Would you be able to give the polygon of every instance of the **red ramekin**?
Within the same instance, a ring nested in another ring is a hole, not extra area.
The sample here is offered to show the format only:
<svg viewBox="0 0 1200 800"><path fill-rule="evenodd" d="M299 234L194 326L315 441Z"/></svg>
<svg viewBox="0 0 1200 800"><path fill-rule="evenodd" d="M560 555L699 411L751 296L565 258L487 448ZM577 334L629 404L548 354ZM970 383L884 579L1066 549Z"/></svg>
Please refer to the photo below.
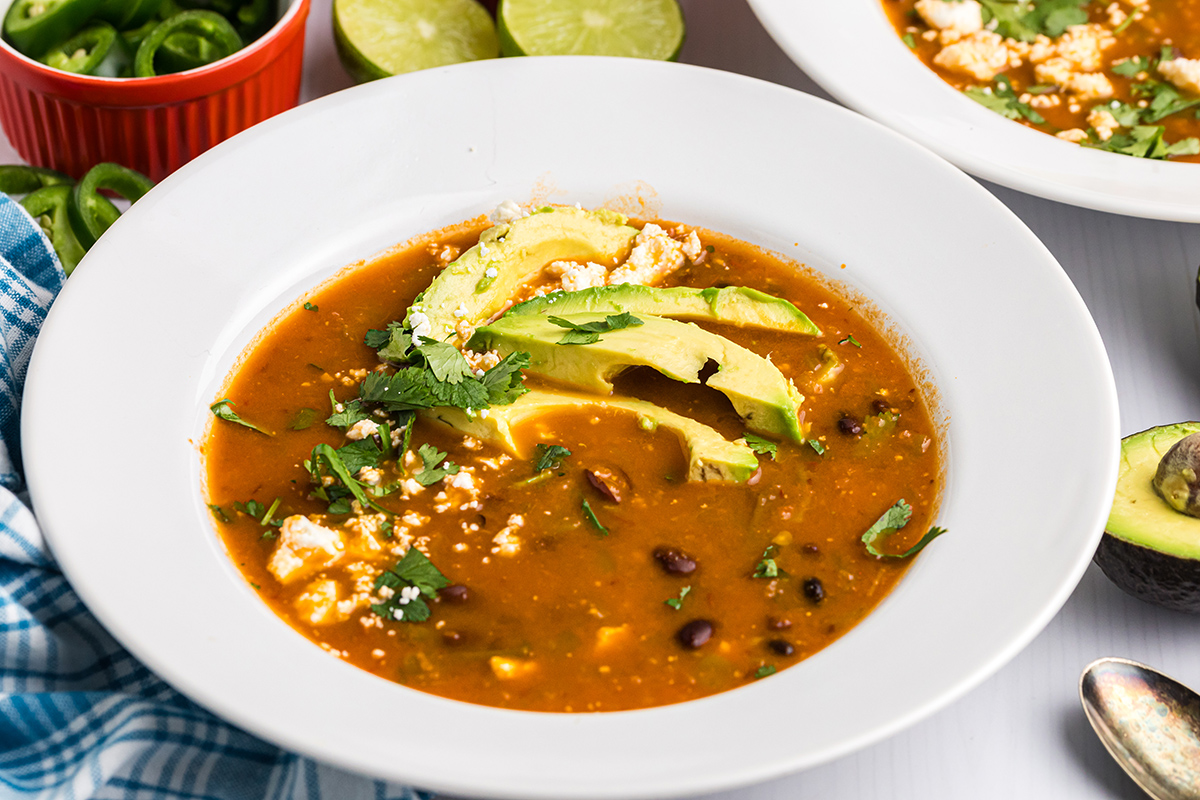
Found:
<svg viewBox="0 0 1200 800"><path fill-rule="evenodd" d="M6 42L0 41L0 125L17 152L29 163L59 170L78 178L98 162L112 161L137 170L157 181L216 144L261 121L295 106L298 102L306 21L311 0L294 0L279 20L266 34L225 59L187 72L144 78L103 78L58 71L20 54Z"/></svg>

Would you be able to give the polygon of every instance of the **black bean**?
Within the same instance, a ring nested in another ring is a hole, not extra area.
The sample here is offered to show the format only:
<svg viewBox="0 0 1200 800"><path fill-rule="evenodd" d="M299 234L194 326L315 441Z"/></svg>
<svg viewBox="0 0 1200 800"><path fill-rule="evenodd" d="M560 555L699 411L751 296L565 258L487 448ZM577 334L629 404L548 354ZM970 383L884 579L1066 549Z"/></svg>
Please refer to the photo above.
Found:
<svg viewBox="0 0 1200 800"><path fill-rule="evenodd" d="M463 603L469 599L469 592L467 586L460 584L453 584L440 589L438 592L439 597L448 602Z"/></svg>
<svg viewBox="0 0 1200 800"><path fill-rule="evenodd" d="M452 631L447 631L442 634L443 642L447 645L456 645L462 642L463 637L460 633Z"/></svg>
<svg viewBox="0 0 1200 800"><path fill-rule="evenodd" d="M689 649L696 649L704 645L712 636L714 629L713 625L709 620L697 619L687 623L677 631L676 637L680 644Z"/></svg>
<svg viewBox="0 0 1200 800"><path fill-rule="evenodd" d="M772 616L767 618L767 627L774 630L785 630L791 628L793 623L790 619L784 618L777 618Z"/></svg>
<svg viewBox="0 0 1200 800"><path fill-rule="evenodd" d="M838 428L841 433L848 435L858 435L862 433L863 429L861 423L852 417L848 416L843 416L838 422Z"/></svg>
<svg viewBox="0 0 1200 800"><path fill-rule="evenodd" d="M624 472L616 468L601 467L584 470L588 482L603 496L608 500L615 503L620 503L624 494L629 491L629 481Z"/></svg>
<svg viewBox="0 0 1200 800"><path fill-rule="evenodd" d="M664 570L669 574L686 575L693 573L697 567L697 562L685 554L669 547L660 547L654 551L653 556L657 559Z"/></svg>
<svg viewBox="0 0 1200 800"><path fill-rule="evenodd" d="M882 414L891 410L887 402L881 399L875 399L871 404L872 411L877 414Z"/></svg>
<svg viewBox="0 0 1200 800"><path fill-rule="evenodd" d="M782 639L768 641L768 647L775 653L782 656L790 656L794 654L795 650L792 644Z"/></svg>
<svg viewBox="0 0 1200 800"><path fill-rule="evenodd" d="M815 603L819 603L825 598L826 594L822 583L819 578L813 577L805 580L803 584L803 591L806 596Z"/></svg>

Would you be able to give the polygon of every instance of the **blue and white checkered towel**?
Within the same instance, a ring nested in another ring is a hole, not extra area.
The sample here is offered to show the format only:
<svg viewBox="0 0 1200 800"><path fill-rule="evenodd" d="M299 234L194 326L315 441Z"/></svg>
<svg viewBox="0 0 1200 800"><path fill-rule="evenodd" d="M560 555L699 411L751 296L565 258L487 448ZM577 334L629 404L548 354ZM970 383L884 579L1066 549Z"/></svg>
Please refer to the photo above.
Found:
<svg viewBox="0 0 1200 800"><path fill-rule="evenodd" d="M64 274L43 232L18 204L0 194L0 467L0 798L143 800L426 800L424 793L352 775L281 750L219 720L170 688L116 643L83 606L50 556L34 517L19 495L23 488L19 440L20 397L34 341L52 301L64 283Z"/></svg>

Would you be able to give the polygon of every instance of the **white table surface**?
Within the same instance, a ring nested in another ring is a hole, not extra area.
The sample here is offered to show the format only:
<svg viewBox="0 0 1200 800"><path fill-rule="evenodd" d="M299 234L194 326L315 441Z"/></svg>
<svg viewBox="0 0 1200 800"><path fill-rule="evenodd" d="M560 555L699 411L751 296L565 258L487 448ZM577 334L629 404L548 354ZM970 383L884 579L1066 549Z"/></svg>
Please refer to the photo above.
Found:
<svg viewBox="0 0 1200 800"><path fill-rule="evenodd" d="M1093 565L1061 612L1025 651L989 680L950 707L892 739L829 764L771 782L710 796L722 800L778 800L808 797L824 800L898 799L929 800L1014 800L1146 797L1114 763L1091 732L1077 700L1077 679L1083 667L1098 656L1120 655L1149 663L1200 687L1200 618L1155 608L1123 595ZM1091 311L1107 347L1116 378L1124 435L1155 425L1200 418L1200 317L1194 304L1197 266L1200 262L1200 227L1122 217L1072 207L984 184L1043 240L1069 275ZM680 61L746 74L827 98L777 47L742 0L682 0L689 33ZM330 0L314 0L308 27L302 101L351 86L336 56L331 37ZM8 143L0 140L0 163L20 162ZM1054 419L1046 425L1073 424L1069 419Z"/></svg>

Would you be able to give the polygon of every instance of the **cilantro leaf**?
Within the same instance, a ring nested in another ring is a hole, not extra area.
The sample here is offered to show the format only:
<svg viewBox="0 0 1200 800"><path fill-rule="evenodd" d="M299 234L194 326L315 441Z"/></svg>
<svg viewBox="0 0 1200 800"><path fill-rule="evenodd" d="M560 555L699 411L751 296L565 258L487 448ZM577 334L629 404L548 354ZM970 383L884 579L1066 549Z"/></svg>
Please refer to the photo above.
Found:
<svg viewBox="0 0 1200 800"><path fill-rule="evenodd" d="M423 486L428 486L440 481L448 475L454 475L460 471L460 467L452 462L448 461L442 462L448 454L429 444L423 444L418 449L418 455L422 459L424 468L413 477Z"/></svg>
<svg viewBox="0 0 1200 800"><path fill-rule="evenodd" d="M341 488L364 506L369 506L391 514L379 506L365 494L361 483L354 478L338 451L327 444L322 443L313 448L310 458L306 464L316 488L313 493L315 497L333 503L345 498L345 494L333 490ZM328 474L341 483L341 487L335 485L325 486L322 479L324 474ZM349 513L348 503L345 511L332 513Z"/></svg>
<svg viewBox="0 0 1200 800"><path fill-rule="evenodd" d="M987 88L971 86L963 91L968 97L992 111L1012 120L1016 120L1022 117L1036 124L1044 123L1045 119L1029 105L1020 101L1018 93L1013 89L1011 82L1005 75L998 75L991 87Z"/></svg>
<svg viewBox="0 0 1200 800"><path fill-rule="evenodd" d="M492 405L509 405L529 390L523 384L524 376L521 370L530 366L531 356L526 352L514 352L506 356L497 364L488 370L479 380L487 392L488 403Z"/></svg>
<svg viewBox="0 0 1200 800"><path fill-rule="evenodd" d="M742 439L755 453L769 455L772 460L776 460L777 448L776 444L764 438L748 433L743 435Z"/></svg>
<svg viewBox="0 0 1200 800"><path fill-rule="evenodd" d="M773 665L768 664L760 667L754 674L754 679L761 679L777 673L777 668Z"/></svg>
<svg viewBox="0 0 1200 800"><path fill-rule="evenodd" d="M1177 89L1171 84L1159 81L1151 80L1142 83L1134 84L1132 88L1135 95L1149 99L1149 104L1142 112L1142 121L1146 123L1158 122L1166 117L1200 105L1200 99L1184 99Z"/></svg>
<svg viewBox="0 0 1200 800"><path fill-rule="evenodd" d="M927 544L947 531L938 527L932 527L921 539L917 544L900 554L891 554L878 551L874 546L874 542L881 537L893 533L906 525L912 516L912 508L904 499L900 499L879 518L862 536L862 540L866 546L868 553L877 557L900 558L906 558L922 550Z"/></svg>
<svg viewBox="0 0 1200 800"><path fill-rule="evenodd" d="M905 33L901 38L902 41L909 49L914 50L916 49L916 43L914 38L911 33Z"/></svg>
<svg viewBox="0 0 1200 800"><path fill-rule="evenodd" d="M1089 20L1084 8L1091 0L980 0L983 10L983 21L989 30L995 30L1001 37L1017 39L1031 44L1039 34L1054 38L1061 36L1071 25L1083 24Z"/></svg>
<svg viewBox="0 0 1200 800"><path fill-rule="evenodd" d="M407 551L405 555L392 571L403 580L420 589L421 593L432 600L435 596L438 590L449 585L450 581L434 566L427 556L414 546Z"/></svg>
<svg viewBox="0 0 1200 800"><path fill-rule="evenodd" d="M548 445L540 443L536 445L537 458L535 462L534 469L536 474L548 469L557 469L560 465L563 459L571 455L571 451L564 447L559 445Z"/></svg>
<svg viewBox="0 0 1200 800"><path fill-rule="evenodd" d="M370 414L364 409L360 400L356 399L350 400L344 403L339 403L336 399L332 389L329 394L332 412L331 416L325 420L328 425L346 430L363 420L370 419ZM340 405L342 410L337 410Z"/></svg>
<svg viewBox="0 0 1200 800"><path fill-rule="evenodd" d="M364 344L371 349L377 350L385 346L391 339L391 334L389 331L374 329L369 329L364 336Z"/></svg>
<svg viewBox="0 0 1200 800"><path fill-rule="evenodd" d="M609 531L599 520L592 509L586 498L582 502L581 508L585 516L592 524L596 528L600 535L605 536L609 536Z"/></svg>
<svg viewBox="0 0 1200 800"><path fill-rule="evenodd" d="M860 349L863 346L851 335L847 335L847 337L839 341L838 344L850 344Z"/></svg>
<svg viewBox="0 0 1200 800"><path fill-rule="evenodd" d="M451 583L421 551L411 546L403 557L392 569L381 574L373 584L376 592L385 587L392 589L392 594L383 604L371 604L371 610L385 619L414 623L422 622L430 618L431 612L424 598L435 599L438 590L447 586ZM415 596L402 590L415 586L419 593Z"/></svg>
<svg viewBox="0 0 1200 800"><path fill-rule="evenodd" d="M281 526L282 522L273 518L276 511L281 503L281 498L276 498L268 509L254 499L244 502L233 502L233 509L253 518L262 526L267 529L263 534L262 538L271 539L275 538L276 534L271 528ZM229 522L222 512L223 521Z"/></svg>
<svg viewBox="0 0 1200 800"><path fill-rule="evenodd" d="M599 334L644 325L643 321L627 312L615 315L609 315L603 320L584 323L578 323L556 316L548 316L546 321L569 330L557 343L561 345L582 345L594 343L600 341Z"/></svg>
<svg viewBox="0 0 1200 800"><path fill-rule="evenodd" d="M367 345L375 348L380 360L399 363L407 363L413 345L411 333L404 329L403 324L399 322L393 322L388 325L387 331L370 330L364 337L364 341Z"/></svg>
<svg viewBox="0 0 1200 800"><path fill-rule="evenodd" d="M776 549L775 545L770 545L763 553L763 558L756 566L753 577L758 578L774 578L779 577L781 573L776 562L772 556Z"/></svg>
<svg viewBox="0 0 1200 800"><path fill-rule="evenodd" d="M347 470L352 475L356 474L365 467L378 467L383 454L372 438L368 438L350 442L336 450Z"/></svg>
<svg viewBox="0 0 1200 800"><path fill-rule="evenodd" d="M207 504L212 513L222 522L227 523L231 522L228 516L220 506L216 504Z"/></svg>
<svg viewBox="0 0 1200 800"><path fill-rule="evenodd" d="M464 377L472 376L472 370L462 353L457 348L447 343L430 340L425 342L413 350L420 354L438 381L454 384L460 383Z"/></svg>
<svg viewBox="0 0 1200 800"><path fill-rule="evenodd" d="M305 302L303 306L304 309L310 311L314 311L314 312L319 310L318 306L310 302Z"/></svg>
<svg viewBox="0 0 1200 800"><path fill-rule="evenodd" d="M812 449L820 456L824 454L826 449L818 440L814 439L809 439L807 442Z"/></svg>
<svg viewBox="0 0 1200 800"><path fill-rule="evenodd" d="M683 600L691 590L691 585L682 588L677 598L670 598L664 601L665 604L676 610L680 610Z"/></svg>
<svg viewBox="0 0 1200 800"><path fill-rule="evenodd" d="M210 406L210 411L220 419L238 424L269 436L273 435L268 431L243 419L230 408L235 404L230 400L226 398L218 401Z"/></svg>
<svg viewBox="0 0 1200 800"><path fill-rule="evenodd" d="M1143 56L1136 56L1128 58L1113 65L1112 70L1114 73L1125 77L1134 78L1140 73L1147 72L1151 69L1151 58Z"/></svg>
<svg viewBox="0 0 1200 800"><path fill-rule="evenodd" d="M1090 138L1081 144L1087 147L1143 158L1163 160L1173 155L1191 155L1200 153L1200 139L1190 138L1171 143L1165 142L1165 126L1135 126L1127 133L1117 133L1106 141Z"/></svg>
<svg viewBox="0 0 1200 800"><path fill-rule="evenodd" d="M317 418L319 413L314 409L308 408L301 408L296 412L288 426L292 430L304 430L310 427Z"/></svg>

